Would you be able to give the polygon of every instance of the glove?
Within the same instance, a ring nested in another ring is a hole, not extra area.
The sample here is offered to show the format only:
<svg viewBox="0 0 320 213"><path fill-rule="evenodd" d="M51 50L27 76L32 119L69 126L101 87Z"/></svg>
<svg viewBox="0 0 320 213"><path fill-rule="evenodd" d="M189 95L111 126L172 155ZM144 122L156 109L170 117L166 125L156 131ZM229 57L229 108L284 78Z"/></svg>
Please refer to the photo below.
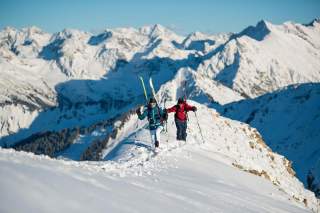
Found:
<svg viewBox="0 0 320 213"><path fill-rule="evenodd" d="M192 108L193 113L194 112L198 111L197 110L197 109L194 105Z"/></svg>
<svg viewBox="0 0 320 213"><path fill-rule="evenodd" d="M136 109L137 116L138 115L140 115L141 114L140 107Z"/></svg>

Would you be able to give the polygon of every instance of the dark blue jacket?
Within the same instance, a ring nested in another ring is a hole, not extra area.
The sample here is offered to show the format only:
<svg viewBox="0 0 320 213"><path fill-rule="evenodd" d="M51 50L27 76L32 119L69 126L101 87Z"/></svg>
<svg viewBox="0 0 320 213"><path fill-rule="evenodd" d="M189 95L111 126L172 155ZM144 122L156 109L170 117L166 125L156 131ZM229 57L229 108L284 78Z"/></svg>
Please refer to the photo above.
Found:
<svg viewBox="0 0 320 213"><path fill-rule="evenodd" d="M154 130L158 128L159 126L163 125L163 117L165 113L164 114L164 110L157 106L152 108L149 106L145 108L142 114L139 114L138 117L141 121L142 120L146 117L148 118L149 124L149 128L150 130Z"/></svg>

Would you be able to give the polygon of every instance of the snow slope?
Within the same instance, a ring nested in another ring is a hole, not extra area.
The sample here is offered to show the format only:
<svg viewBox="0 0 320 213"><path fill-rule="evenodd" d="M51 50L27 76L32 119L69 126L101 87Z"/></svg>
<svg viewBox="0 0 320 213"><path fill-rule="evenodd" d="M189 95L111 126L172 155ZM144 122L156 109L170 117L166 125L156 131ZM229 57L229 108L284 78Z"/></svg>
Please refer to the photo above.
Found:
<svg viewBox="0 0 320 213"><path fill-rule="evenodd" d="M106 161L94 162L81 162L50 159L44 156L38 156L6 149L0 149L1 177L1 187L5 193L1 193L1 212L16 212L25 211L40 212L73 211L82 212L90 210L98 212L108 210L114 212L150 211L157 212L169 211L176 212L307 212L312 209L315 213L319 207L319 203L311 192L307 191L294 175L289 162L283 156L273 153L264 143L258 132L245 124L221 117L216 111L194 102L189 103L198 106L198 116L205 142L203 143L193 112L189 114L188 143L184 144L175 140L175 131L173 117L168 118L168 134L162 134L161 151L155 156L150 143L149 134L144 122L138 123L138 129L132 128L136 126L136 116L132 117L118 134L118 142L110 151L106 152L104 157ZM13 200L18 204L13 206L10 204Z"/></svg>
<svg viewBox="0 0 320 213"><path fill-rule="evenodd" d="M188 143L191 149L197 147L211 155L217 160L222 160L222 162L229 166L233 166L239 169L262 177L268 180L278 187L282 191L290 195L292 199L299 203L306 202L309 208L318 208L313 206L317 206L317 202L312 193L304 189L303 186L294 175L294 171L291 168L290 162L280 155L274 153L264 144L263 140L257 131L244 124L221 117L213 110L207 108L203 105L191 102L191 104L195 104L199 107L198 117L206 143L204 145L196 121L196 119L193 114L189 114L190 119L188 133L189 134ZM126 172L133 173L137 172L127 168L142 164L141 161L149 161L153 155L152 146L149 142L150 140L149 131L146 129L145 122L137 121L137 116L132 116L117 134L115 140L109 141L107 149L103 152L104 160L121 163L121 168L125 167ZM179 152L181 144L175 141L175 129L173 119L171 116L168 123L168 133L162 135L162 141L164 152L170 154L173 149ZM65 157L73 159L72 155ZM160 168L155 165L156 170ZM165 166L161 163L160 167ZM154 167L154 165L149 166Z"/></svg>
<svg viewBox="0 0 320 213"><path fill-rule="evenodd" d="M134 167L136 174L126 174L126 169L111 170L106 163L92 165L84 163L60 161L24 153L18 153L11 150L1 150L0 161L0 172L7 175L1 177L1 189L7 193L1 193L1 202L0 209L2 213L13 212L114 212L237 212L307 212L307 210L292 203L284 193L278 190L268 181L226 166L213 158L205 152L193 153L191 149L173 153L171 156L166 156L166 161L161 163L160 156L148 163L142 161L143 165ZM162 169L155 170L146 167L153 164L163 164Z"/></svg>
<svg viewBox="0 0 320 213"><path fill-rule="evenodd" d="M293 162L293 167L296 172L300 180L306 184L306 179L308 171L314 168L316 173L318 183L320 183L320 146L319 142L320 134L320 85L317 83L309 83L311 84L293 85L276 92L264 95L255 99L245 100L224 105L220 110L223 115L230 118L245 122L258 129L265 141L272 150L285 156Z"/></svg>
<svg viewBox="0 0 320 213"><path fill-rule="evenodd" d="M307 210L294 204L284 193L278 190L268 181L226 166L204 151L194 154L190 148L179 152L174 152L171 156L167 156L164 163L160 156L148 163L143 161L144 166L135 166L136 174L126 174L126 170L118 169L114 171L108 168L108 164L93 165L82 163L59 161L24 153L18 153L8 150L1 150L1 174L7 174L2 177L1 187L6 193L1 193L1 212L106 212L198 212L308 212ZM146 167L153 164L162 164L161 169L155 170Z"/></svg>

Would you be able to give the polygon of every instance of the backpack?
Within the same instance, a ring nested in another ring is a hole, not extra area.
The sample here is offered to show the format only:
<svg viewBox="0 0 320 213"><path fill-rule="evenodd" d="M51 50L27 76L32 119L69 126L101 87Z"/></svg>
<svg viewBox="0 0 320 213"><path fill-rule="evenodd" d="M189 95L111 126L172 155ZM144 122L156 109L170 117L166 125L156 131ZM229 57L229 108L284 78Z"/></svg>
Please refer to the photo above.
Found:
<svg viewBox="0 0 320 213"><path fill-rule="evenodd" d="M158 119L160 122L161 125L163 123L163 119L160 113L160 109L159 107L155 107L154 109L148 106L148 112L147 117L150 124L157 124ZM157 110L156 114L155 112L154 115L153 117L152 115L153 113L152 112L153 110Z"/></svg>

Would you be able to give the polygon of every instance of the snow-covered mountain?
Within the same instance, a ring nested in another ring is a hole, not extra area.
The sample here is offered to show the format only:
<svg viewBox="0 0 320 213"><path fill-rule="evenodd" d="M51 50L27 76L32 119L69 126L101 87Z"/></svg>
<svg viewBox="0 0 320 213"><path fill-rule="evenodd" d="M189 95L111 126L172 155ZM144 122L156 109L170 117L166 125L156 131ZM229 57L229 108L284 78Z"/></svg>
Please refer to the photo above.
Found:
<svg viewBox="0 0 320 213"><path fill-rule="evenodd" d="M22 29L6 28L0 32L0 146L42 153L62 159L83 160L107 160L101 163L91 163L100 168L103 165L113 170L117 167L138 171L139 165L152 161L158 162L159 157L146 159L150 152L148 148L144 123L137 121L131 110L145 103L144 97L138 76L142 76L146 81L152 76L161 106L165 103L174 104L178 97L185 96L199 106L199 121L205 136L206 144L199 146L195 144L203 141L197 132L198 126L195 116L190 121L189 128L190 140L184 149L193 155L221 161L223 165L229 165L265 178L274 184L276 188L284 192L281 199L287 196L295 203L317 211L319 204L314 195L303 188L306 173L309 168L320 166L317 162L319 151L317 145L320 129L319 121L320 41L320 23L318 19L306 25L288 22L278 26L262 20L255 26L251 26L238 33L229 33L214 35L207 35L199 32L193 33L185 37L180 36L160 25L142 27L138 29L130 28L107 29L98 34L94 34L73 29L67 29L54 34L48 34L35 27ZM52 164L58 167L66 163L62 161L53 161L11 151L1 150L3 164L7 165L11 155L29 162ZM223 118L212 109L217 109L223 116L245 122L259 130L257 131L242 123ZM162 157L169 161L171 153L179 152L180 148L169 148ZM171 122L167 141L174 143L174 126ZM274 211L300 211L285 205ZM70 161L70 165L81 165L87 168L90 164ZM210 169L216 170L223 166L219 163ZM193 146L198 146L197 150L191 150ZM294 176L295 170L300 181ZM289 162L293 161L293 171ZM88 177L84 173L80 178ZM14 173L15 167L10 171Z"/></svg>
<svg viewBox="0 0 320 213"><path fill-rule="evenodd" d="M298 83L319 82L320 74L320 62L319 57L320 39L319 35L320 31L320 24L319 20L315 20L309 25L304 25L287 22L282 25L274 25L268 22L264 21L259 22L255 27L249 27L238 34L231 36L228 42L216 49L216 53L201 66L198 70L204 74L218 81L244 95L252 98L278 89L288 85Z"/></svg>
<svg viewBox="0 0 320 213"><path fill-rule="evenodd" d="M161 151L154 156L149 139L149 132L144 127L144 122L137 123L137 117L132 115L118 133L118 141L111 150L105 150L103 157L105 161L93 162L58 161L41 156L36 156L11 150L0 149L0 156L1 172L7 174L0 183L2 188L9 192L1 199L4 205L0 207L4 212L12 210L19 212L23 210L45 211L53 207L53 203L60 202L59 198L65 201L59 208L64 211L86 211L90 209L100 211L102 207L117 212L126 212L126 209L144 211L149 208L153 212L162 212L170 206L169 212L210 212L214 211L233 212L245 211L260 212L307 212L308 209L316 212L319 207L319 202L310 191L304 189L303 184L296 178L288 160L282 156L274 153L267 147L259 134L256 130L245 124L219 116L217 112L195 102L190 102L199 108L197 119L193 114L189 114L191 128L187 129L189 136L187 144L175 140L175 133L173 117L169 116L168 125L168 133L162 135ZM6 201L18 197L18 205L13 207ZM195 128L198 118L200 122L204 139L203 143L199 129ZM80 201L92 197L97 201L91 204ZM47 196L39 196L37 191L42 191ZM35 196L35 200L27 198L32 194ZM40 200L42 205L36 206ZM243 174L240 170L248 172Z"/></svg>
<svg viewBox="0 0 320 213"><path fill-rule="evenodd" d="M257 128L268 145L272 150L285 156L293 161L293 167L301 181L306 182L308 171L313 169L318 180L320 180L320 146L319 142L320 134L319 128L320 120L320 83L307 83L309 84L293 85L273 93L267 94L254 99L244 100L227 104L220 108L222 115L234 119L248 123L251 126Z"/></svg>
<svg viewBox="0 0 320 213"><path fill-rule="evenodd" d="M147 76L152 75L157 83L156 88L172 79L179 69L186 68L194 70L201 75L204 82L198 83L204 85L208 82L219 82L244 97L255 97L294 83L319 82L320 75L319 40L320 26L319 21L315 20L310 25L304 25L288 22L281 25L274 25L265 21L261 21L254 27L249 27L240 33L234 34L207 35L197 32L185 37L180 36L160 25L149 26L138 29L130 28L108 29L97 35L76 30L67 29L51 35L33 27L20 30L9 28L3 29L0 33L1 104L0 135L4 136L17 132L22 128L28 128L42 111L53 106L76 106L84 110L83 104L99 107L101 102L106 102L118 109L130 103L139 103L143 102L140 86L137 80L137 74ZM52 121L55 127L57 121ZM78 125L88 125L86 122Z"/></svg>

